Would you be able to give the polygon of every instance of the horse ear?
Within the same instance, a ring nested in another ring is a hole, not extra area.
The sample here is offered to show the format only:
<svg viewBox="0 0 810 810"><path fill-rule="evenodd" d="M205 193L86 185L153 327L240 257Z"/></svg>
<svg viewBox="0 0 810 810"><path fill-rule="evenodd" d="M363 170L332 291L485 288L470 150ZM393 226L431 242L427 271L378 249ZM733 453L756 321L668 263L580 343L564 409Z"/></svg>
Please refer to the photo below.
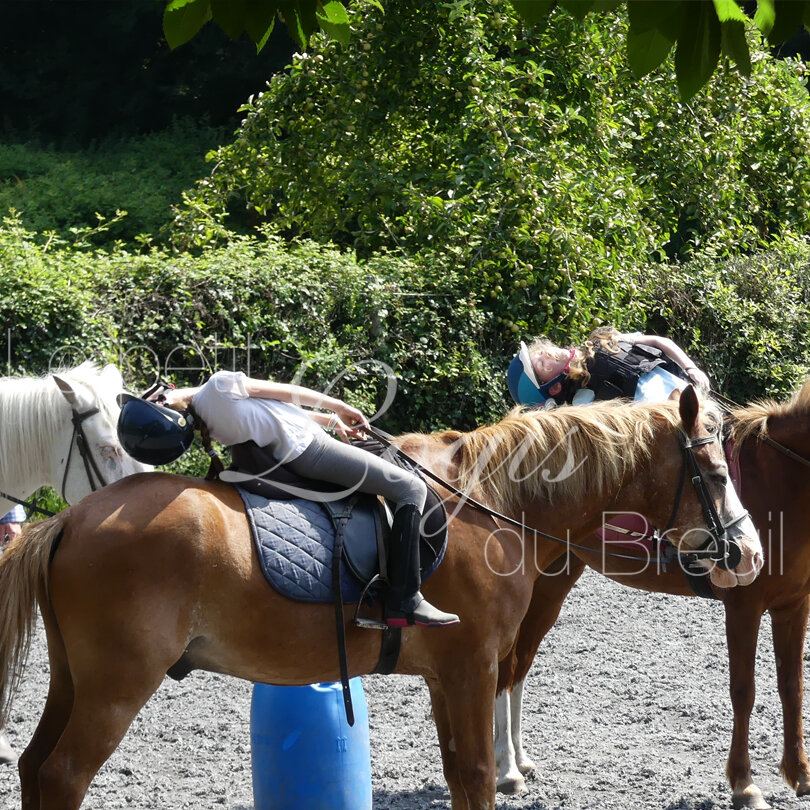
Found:
<svg viewBox="0 0 810 810"><path fill-rule="evenodd" d="M693 385L688 385L683 391L679 400L679 410L683 425L687 433L691 433L695 426L700 408L699 401Z"/></svg>
<svg viewBox="0 0 810 810"><path fill-rule="evenodd" d="M103 368L101 372L101 376L105 381L109 382L111 388L119 389L123 389L123 382L121 372L115 365L110 363Z"/></svg>
<svg viewBox="0 0 810 810"><path fill-rule="evenodd" d="M680 389L676 388L669 393L668 400L677 402L680 401L681 393Z"/></svg>
<svg viewBox="0 0 810 810"><path fill-rule="evenodd" d="M56 375L53 375L53 379L61 392L67 401L72 406L78 405L78 399L74 390L68 381Z"/></svg>

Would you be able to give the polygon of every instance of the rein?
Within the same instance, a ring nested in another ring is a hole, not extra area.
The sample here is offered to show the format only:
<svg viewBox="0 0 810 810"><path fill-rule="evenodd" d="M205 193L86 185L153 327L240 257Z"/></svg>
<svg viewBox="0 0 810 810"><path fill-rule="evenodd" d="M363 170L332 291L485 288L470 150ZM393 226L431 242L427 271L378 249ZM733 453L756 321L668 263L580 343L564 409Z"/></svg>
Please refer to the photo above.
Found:
<svg viewBox="0 0 810 810"><path fill-rule="evenodd" d="M28 510L33 511L48 517L53 517L56 513L39 507L34 501L26 501L13 496L1 491L0 492L0 497L17 504L26 507Z"/></svg>
<svg viewBox="0 0 810 810"><path fill-rule="evenodd" d="M593 548L571 542L530 526L497 511L478 501L443 479L410 456L392 442L393 436L370 426L366 431L385 446L392 449L423 474L460 498L463 502L493 518L548 540L573 548L593 553ZM702 505L705 497L717 521L710 523L707 519L707 526L723 526L706 489L704 481L692 451L692 447L713 441L715 437L706 437L691 443L681 430L681 444L684 456L683 472L671 518L671 524L676 516L682 495L688 464L697 474L693 473L692 481L696 488ZM723 527L723 536L715 535L712 527L712 534L699 549L681 553L687 560L696 561L702 558L714 559L720 567L735 554L730 549L736 549L737 560L732 567L741 560L741 549L726 539L725 530L746 517L748 513L744 512ZM648 558L602 550L603 556L648 563ZM655 530L652 537L659 548L660 534ZM671 561L659 556L658 561L665 564ZM713 543L718 545L714 550L708 547Z"/></svg>

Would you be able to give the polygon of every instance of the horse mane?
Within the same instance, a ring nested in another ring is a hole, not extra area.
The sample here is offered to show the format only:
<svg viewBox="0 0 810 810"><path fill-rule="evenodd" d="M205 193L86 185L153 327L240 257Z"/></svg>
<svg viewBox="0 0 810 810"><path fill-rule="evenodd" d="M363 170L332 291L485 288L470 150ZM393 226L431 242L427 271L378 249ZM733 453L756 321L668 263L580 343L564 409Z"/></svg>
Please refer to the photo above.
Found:
<svg viewBox="0 0 810 810"><path fill-rule="evenodd" d="M573 500L617 490L628 475L650 457L656 437L662 427L674 431L681 423L677 402L667 402L629 406L619 399L578 407L564 407L552 410L534 410L514 409L500 422L465 433L447 431L432 438L453 440L454 459L458 468L457 486L471 495L475 493L501 511L518 507L528 499L542 499L551 504L560 499ZM713 403L703 402L703 411L719 426L722 420L719 410Z"/></svg>
<svg viewBox="0 0 810 810"><path fill-rule="evenodd" d="M43 469L54 453L54 442L59 440L64 427L66 401L53 379L53 374L38 376L0 377L0 482L7 485L16 480L22 481L41 477ZM95 363L88 361L74 368L56 370L55 374L71 382L89 389L102 413L113 422L117 417L116 395L119 391L111 391ZM66 440L60 451L67 452Z"/></svg>
<svg viewBox="0 0 810 810"><path fill-rule="evenodd" d="M808 379L798 391L788 400L784 402L777 402L771 399L758 400L747 406L734 409L732 413L731 428L731 437L737 444L741 444L744 440L754 434L768 435L768 420L773 417L810 416L810 379Z"/></svg>

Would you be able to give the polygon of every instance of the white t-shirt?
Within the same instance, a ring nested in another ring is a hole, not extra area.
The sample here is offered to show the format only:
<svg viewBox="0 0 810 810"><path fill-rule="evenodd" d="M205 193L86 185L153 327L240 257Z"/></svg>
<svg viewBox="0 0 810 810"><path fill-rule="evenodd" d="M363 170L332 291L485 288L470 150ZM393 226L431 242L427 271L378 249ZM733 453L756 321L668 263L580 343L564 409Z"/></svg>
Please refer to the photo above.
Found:
<svg viewBox="0 0 810 810"><path fill-rule="evenodd" d="M192 403L195 410L208 427L211 437L219 443L228 446L252 440L262 447L268 446L277 461L285 463L301 455L309 445L319 428L302 409L286 402L249 396L245 387L246 375L242 372L220 371L213 374L193 397Z"/></svg>

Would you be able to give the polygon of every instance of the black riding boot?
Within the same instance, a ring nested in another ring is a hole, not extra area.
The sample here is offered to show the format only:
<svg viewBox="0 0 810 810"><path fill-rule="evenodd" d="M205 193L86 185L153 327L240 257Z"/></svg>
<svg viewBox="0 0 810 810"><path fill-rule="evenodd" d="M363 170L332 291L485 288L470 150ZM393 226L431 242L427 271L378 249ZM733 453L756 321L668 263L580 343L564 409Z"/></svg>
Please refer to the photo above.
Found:
<svg viewBox="0 0 810 810"><path fill-rule="evenodd" d="M403 505L396 510L393 520L389 550L388 571L389 584L385 608L385 622L392 627L402 627L408 625L433 626L446 626L460 623L457 615L442 612L430 604L419 591L421 580L419 548L419 525L422 515L414 505Z"/></svg>

